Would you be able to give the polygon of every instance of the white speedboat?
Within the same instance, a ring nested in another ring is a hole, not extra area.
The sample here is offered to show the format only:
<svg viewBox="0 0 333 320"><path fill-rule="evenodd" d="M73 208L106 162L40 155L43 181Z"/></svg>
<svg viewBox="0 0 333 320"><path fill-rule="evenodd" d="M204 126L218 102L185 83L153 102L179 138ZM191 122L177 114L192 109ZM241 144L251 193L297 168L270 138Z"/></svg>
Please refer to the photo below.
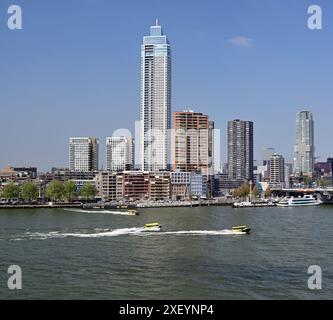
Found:
<svg viewBox="0 0 333 320"><path fill-rule="evenodd" d="M317 200L313 195L304 195L303 197L299 196L300 197L287 197L282 199L277 205L277 206L284 207L288 207L307 206L313 206L321 204L321 201Z"/></svg>

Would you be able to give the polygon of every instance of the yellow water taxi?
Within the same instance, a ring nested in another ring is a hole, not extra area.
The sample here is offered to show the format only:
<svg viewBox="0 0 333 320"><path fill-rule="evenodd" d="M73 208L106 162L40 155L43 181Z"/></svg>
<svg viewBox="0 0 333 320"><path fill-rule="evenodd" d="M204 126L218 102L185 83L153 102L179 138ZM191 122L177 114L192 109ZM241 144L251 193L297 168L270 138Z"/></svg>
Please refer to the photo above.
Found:
<svg viewBox="0 0 333 320"><path fill-rule="evenodd" d="M139 215L139 212L138 211L134 209L130 209L129 211L128 209L128 214L131 215Z"/></svg>
<svg viewBox="0 0 333 320"><path fill-rule="evenodd" d="M241 233L249 234L251 230L252 229L244 225L241 226L236 226L232 227L232 231L236 233L242 232Z"/></svg>
<svg viewBox="0 0 333 320"><path fill-rule="evenodd" d="M145 230L149 230L156 231L160 230L163 227L158 223L149 223L144 225Z"/></svg>

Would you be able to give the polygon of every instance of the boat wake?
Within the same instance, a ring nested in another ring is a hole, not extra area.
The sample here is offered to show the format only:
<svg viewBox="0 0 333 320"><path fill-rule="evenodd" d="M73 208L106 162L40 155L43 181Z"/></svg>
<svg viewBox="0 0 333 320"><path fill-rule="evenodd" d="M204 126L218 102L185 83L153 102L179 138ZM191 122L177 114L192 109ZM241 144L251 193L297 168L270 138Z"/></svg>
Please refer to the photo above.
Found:
<svg viewBox="0 0 333 320"><path fill-rule="evenodd" d="M104 210L97 210L79 209L69 209L67 208L62 210L73 212L82 213L99 213L106 214L123 215L133 215L126 211L122 211Z"/></svg>
<svg viewBox="0 0 333 320"><path fill-rule="evenodd" d="M236 232L228 229L220 230L200 230L178 231L174 231L164 232L157 228L152 228L148 230L143 227L134 227L132 228L126 228L110 230L111 229L94 229L94 233L70 232L59 232L59 231L43 233L41 232L28 232L12 240L44 240L48 239L71 238L93 238L114 237L128 235L140 236L159 235L175 235L179 236L184 235L205 235L209 236L230 235L241 235L245 233L240 232Z"/></svg>

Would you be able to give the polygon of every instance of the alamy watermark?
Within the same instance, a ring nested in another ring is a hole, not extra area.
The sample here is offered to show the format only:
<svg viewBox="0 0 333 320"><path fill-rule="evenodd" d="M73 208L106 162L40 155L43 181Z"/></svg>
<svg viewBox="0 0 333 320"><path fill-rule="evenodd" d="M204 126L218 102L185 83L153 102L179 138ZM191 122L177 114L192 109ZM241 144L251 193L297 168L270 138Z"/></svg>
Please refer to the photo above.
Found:
<svg viewBox="0 0 333 320"><path fill-rule="evenodd" d="M17 5L10 5L7 10L7 28L12 31L15 30L22 30L23 26L23 14L21 6Z"/></svg>
<svg viewBox="0 0 333 320"><path fill-rule="evenodd" d="M21 290L22 288L22 270L20 266L16 265L10 265L8 269L8 274L10 275L8 279L7 284L9 290Z"/></svg>
<svg viewBox="0 0 333 320"><path fill-rule="evenodd" d="M308 267L308 271L307 272L310 276L307 283L308 285L308 289L313 290L321 290L322 288L322 270L320 266L316 265L312 265Z"/></svg>
<svg viewBox="0 0 333 320"><path fill-rule="evenodd" d="M320 6L318 5L312 5L308 7L308 11L307 11L310 16L308 18L307 25L310 30L321 30L322 28L322 10Z"/></svg>

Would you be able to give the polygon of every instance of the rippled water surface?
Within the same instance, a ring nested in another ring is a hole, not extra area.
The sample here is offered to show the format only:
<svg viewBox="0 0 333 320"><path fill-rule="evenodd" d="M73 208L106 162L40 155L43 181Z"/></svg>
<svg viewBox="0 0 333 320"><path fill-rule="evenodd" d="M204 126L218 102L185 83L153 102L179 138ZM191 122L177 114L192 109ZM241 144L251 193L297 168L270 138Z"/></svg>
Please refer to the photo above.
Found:
<svg viewBox="0 0 333 320"><path fill-rule="evenodd" d="M126 212L109 210L95 211L52 209L26 210L0 210L0 298L5 299L198 299L333 299L333 207L320 206L301 208L253 208L235 209L225 207L142 209L139 216L128 216ZM23 275L23 290L14 292L7 289L8 267L14 264L21 266ZM319 265L322 269L322 290L312 291L307 288L308 275L307 270L310 265ZM231 226L245 224L252 228L251 235L233 234L230 230ZM145 232L142 226L150 222L159 222L163 227L161 231Z"/></svg>

